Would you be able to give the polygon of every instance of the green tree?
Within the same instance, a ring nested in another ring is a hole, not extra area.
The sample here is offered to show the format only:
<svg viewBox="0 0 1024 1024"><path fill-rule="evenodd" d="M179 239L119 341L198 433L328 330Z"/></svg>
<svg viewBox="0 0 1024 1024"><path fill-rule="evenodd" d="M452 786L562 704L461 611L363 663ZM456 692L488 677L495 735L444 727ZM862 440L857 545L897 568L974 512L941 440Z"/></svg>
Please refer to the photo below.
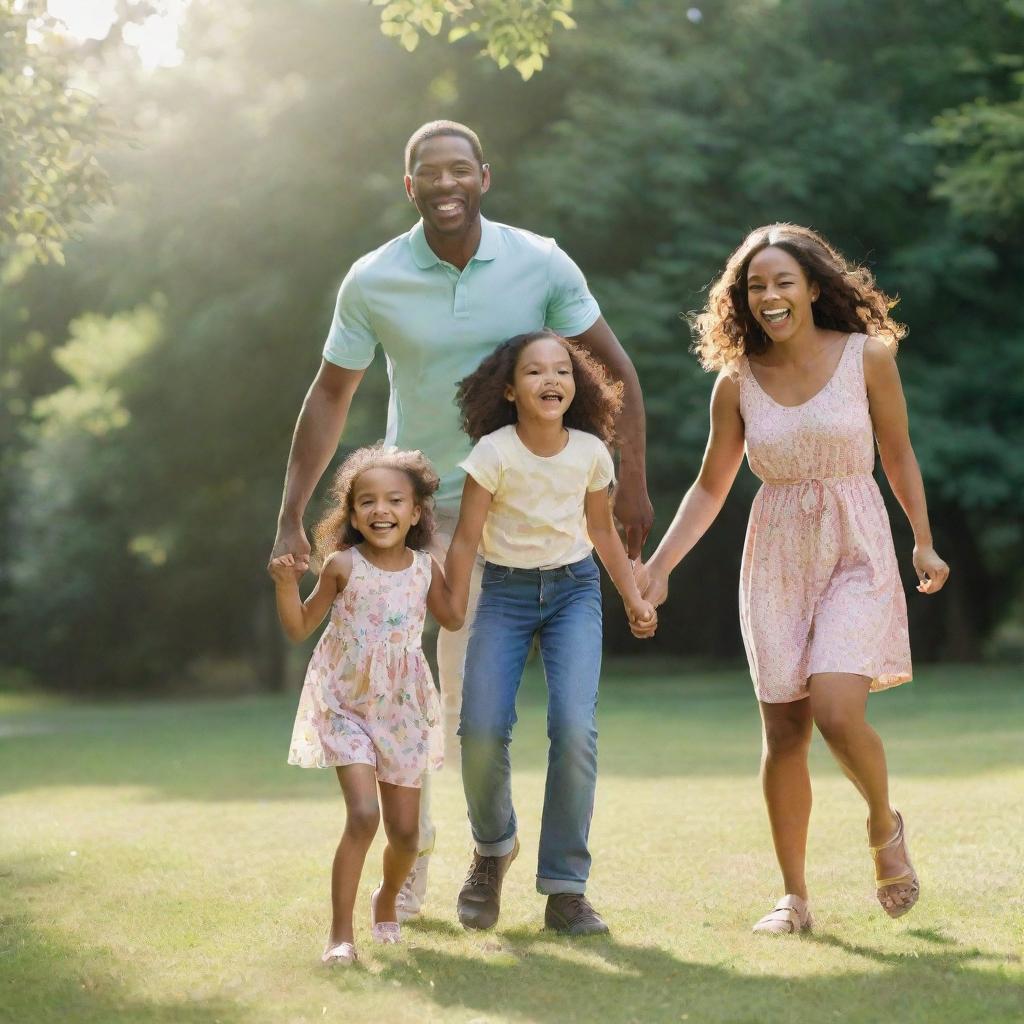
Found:
<svg viewBox="0 0 1024 1024"><path fill-rule="evenodd" d="M451 27L446 35L451 44L468 37L484 44L481 55L488 57L501 69L512 65L525 82L544 67L544 60L549 54L549 42L556 28L571 29L577 25L570 14L574 0L373 0L374 5L382 7L381 30L384 35L395 38L410 53L418 47L421 35L438 36L447 22Z"/></svg>
<svg viewBox="0 0 1024 1024"><path fill-rule="evenodd" d="M932 194L943 173L934 148L921 144L919 135L934 119L993 91L990 54L1023 49L1021 22L1006 9L980 0L957 4L887 6L871 0L809 0L787 4L784 19L769 1L712 5L696 21L680 5L659 5L627 20L625 0L595 0L580 15L588 30L575 33L548 74L564 92L563 105L527 162L519 201L542 223L555 223L570 252L583 253L607 312L636 358L649 400L649 466L662 528L701 456L711 381L696 370L679 314L702 305L702 290L749 228L778 219L811 224L873 268L887 290L902 297L898 312L913 328L900 359L911 407L914 436L928 482L938 540L957 570L941 602L911 602L919 652L975 657L1005 602L1020 591L1020 531L1022 481L1021 355L1024 324L1017 295L1022 257L1004 234L984 230ZM705 619L728 623L734 615L734 587L703 587L699 603L686 579L734 578L743 517L753 483L744 471L735 501L681 574L670 615L694 635L708 636ZM891 513L906 565L908 546L902 512Z"/></svg>
<svg viewBox="0 0 1024 1024"><path fill-rule="evenodd" d="M46 0L0 0L0 265L20 251L41 262L64 262L64 247L78 224L88 219L90 209L111 199L110 179L97 158L97 150L114 134L114 126L97 100L73 84L74 62L67 59L73 47L55 31L56 25L46 12Z"/></svg>
<svg viewBox="0 0 1024 1024"><path fill-rule="evenodd" d="M1003 0L1009 16L1017 20L1017 31L1001 42L1001 47L990 54L971 56L980 61L986 79L984 93L937 116L930 130L922 133L921 139L939 148L943 158L937 169L935 195L947 200L961 219L1000 239L1010 239L1018 233L1024 219L1024 53L1005 44L1020 40L1024 9L1022 0Z"/></svg>
<svg viewBox="0 0 1024 1024"><path fill-rule="evenodd" d="M608 318L637 361L648 404L650 481L662 529L700 460L711 380L695 366L681 313L701 305L702 290L749 227L780 218L810 223L874 268L913 330L899 356L940 547L955 571L941 600L911 602L918 654L974 655L1021 587L1024 314L1018 296L1023 257L996 224L975 218L934 193L954 153L923 138L937 118L977 101L1006 104L1016 97L991 55L1023 49L1020 18L984 0L895 7L880 0L793 0L781 8L770 0L722 0L693 17L680 4L587 0L578 30L562 36L558 59L527 83L428 33L411 55L380 34L377 11L361 5L226 0L189 9L183 66L147 76L114 47L95 72L101 95L119 122L139 110L139 147L101 154L119 185L119 203L68 249L68 264L0 278L0 459L0 599L11 633L4 652L53 685L142 687L179 677L201 657L252 657L252 670L277 683L281 649L264 572L290 432L317 360L339 280L352 260L413 223L401 186L401 145L418 124L442 115L478 127L495 176L486 214L556 237L584 268ZM656 650L739 655L734 589L752 479L745 474L719 522L679 574ZM128 420L98 436L82 425L100 384L54 353L88 334L91 352L145 323L152 340L130 361L116 356L100 390ZM383 433L387 382L379 360L361 388L344 444L362 443ZM51 536L76 558L67 599L47 592L50 552L31 557ZM611 649L636 651L612 616L608 618Z"/></svg>

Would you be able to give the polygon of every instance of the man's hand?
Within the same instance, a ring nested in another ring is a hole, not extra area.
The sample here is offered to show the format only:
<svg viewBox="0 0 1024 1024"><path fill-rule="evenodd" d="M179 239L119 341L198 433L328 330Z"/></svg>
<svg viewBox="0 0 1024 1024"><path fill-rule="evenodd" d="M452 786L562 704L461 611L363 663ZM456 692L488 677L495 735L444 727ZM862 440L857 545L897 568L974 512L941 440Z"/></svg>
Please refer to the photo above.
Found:
<svg viewBox="0 0 1024 1024"><path fill-rule="evenodd" d="M300 523L292 526L279 526L278 531L268 564L268 572L272 572L271 566L274 560L285 555L293 555L293 563L292 567L299 579L309 568L311 547Z"/></svg>
<svg viewBox="0 0 1024 1024"><path fill-rule="evenodd" d="M622 473L616 493L614 505L614 515L624 529L627 554L630 560L634 561L640 558L643 546L655 520L645 481Z"/></svg>

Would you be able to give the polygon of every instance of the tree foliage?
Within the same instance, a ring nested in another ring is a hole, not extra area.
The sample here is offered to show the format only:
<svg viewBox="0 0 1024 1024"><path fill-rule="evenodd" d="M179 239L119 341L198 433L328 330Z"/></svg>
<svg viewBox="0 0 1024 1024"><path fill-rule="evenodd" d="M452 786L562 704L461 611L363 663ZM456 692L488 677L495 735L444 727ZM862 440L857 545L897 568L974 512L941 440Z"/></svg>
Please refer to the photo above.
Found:
<svg viewBox="0 0 1024 1024"><path fill-rule="evenodd" d="M113 125L96 99L72 84L74 64L68 59L71 46L56 33L53 20L47 14L45 0L0 0L0 264L19 250L41 262L64 263L64 246L80 222L88 219L90 209L110 199L110 179L97 158L97 151L113 134Z"/></svg>
<svg viewBox="0 0 1024 1024"><path fill-rule="evenodd" d="M998 51L981 57L987 81L984 93L938 116L930 130L922 133L922 140L941 148L945 160L938 168L935 194L948 201L963 220L976 224L1002 239L1012 238L1024 224L1024 54L1001 47ZM1024 22L1024 4L1019 0L1004 0L1008 15Z"/></svg>
<svg viewBox="0 0 1024 1024"><path fill-rule="evenodd" d="M512 66L525 82L544 67L544 58L549 55L549 42L557 27L572 29L577 25L571 15L573 0L373 0L374 5L381 7L381 31L386 36L395 38L410 53L418 47L422 33L437 37L448 23L447 39L452 43L468 38L485 44L480 54L490 58L501 69Z"/></svg>
<svg viewBox="0 0 1024 1024"><path fill-rule="evenodd" d="M973 160L974 144L934 134L965 110L1016 103L1012 77L993 55L1024 50L1021 21L1006 7L979 0L922 7L871 0L792 0L783 20L771 0L722 0L694 19L678 3L587 0L578 30L564 35L557 59L528 85L430 32L410 55L381 34L376 10L355 4L222 0L191 5L182 66L146 77L116 49L105 55L99 93L118 119L138 114L140 146L102 154L118 184L119 200L68 252L68 264L0 278L0 606L10 627L4 655L55 687L145 686L180 677L202 658L252 656L253 675L279 663L280 645L264 571L294 418L317 365L337 286L351 261L413 223L401 182L403 142L421 122L451 116L478 128L494 175L486 215L557 237L585 270L605 313L638 365L649 415L649 476L661 531L698 465L706 436L710 379L698 369L681 314L702 304L703 290L748 228L778 218L810 223L873 268L911 329L899 360L939 545L955 572L941 599L911 602L917 656L976 656L1021 594L1024 536L1024 313L1018 294L1024 259L998 217L976 215L943 190L955 165ZM734 589L752 479L745 473L718 523L678 572L655 651L740 655ZM379 359L358 391L343 446L369 442L383 434L388 384ZM611 614L607 618L611 649L636 650ZM898 549L908 568L909 541L899 509L892 508Z"/></svg>

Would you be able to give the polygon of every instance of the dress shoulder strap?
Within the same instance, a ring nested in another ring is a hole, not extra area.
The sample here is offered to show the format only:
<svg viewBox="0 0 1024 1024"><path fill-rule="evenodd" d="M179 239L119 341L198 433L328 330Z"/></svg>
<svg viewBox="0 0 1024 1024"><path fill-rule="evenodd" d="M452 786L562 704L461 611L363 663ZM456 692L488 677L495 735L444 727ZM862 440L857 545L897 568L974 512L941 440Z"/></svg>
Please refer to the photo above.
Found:
<svg viewBox="0 0 1024 1024"><path fill-rule="evenodd" d="M753 382L752 373L747 356L744 354L739 356L726 366L726 372L737 383L739 390L740 411L745 420L749 414L748 407L751 400L757 393L759 389L751 386Z"/></svg>
<svg viewBox="0 0 1024 1024"><path fill-rule="evenodd" d="M349 581L350 583L356 580L363 579L368 576L373 567L366 557L361 553L356 545L354 545L348 549L351 553L352 557L352 566Z"/></svg>
<svg viewBox="0 0 1024 1024"><path fill-rule="evenodd" d="M747 356L745 354L737 357L727 364L724 368L726 375L732 378L740 387L742 391L749 382L751 372Z"/></svg>
<svg viewBox="0 0 1024 1024"><path fill-rule="evenodd" d="M860 333L850 333L842 357L842 366L836 371L842 373L842 382L858 395L866 395L866 385L863 364L863 352L867 339L867 335Z"/></svg>

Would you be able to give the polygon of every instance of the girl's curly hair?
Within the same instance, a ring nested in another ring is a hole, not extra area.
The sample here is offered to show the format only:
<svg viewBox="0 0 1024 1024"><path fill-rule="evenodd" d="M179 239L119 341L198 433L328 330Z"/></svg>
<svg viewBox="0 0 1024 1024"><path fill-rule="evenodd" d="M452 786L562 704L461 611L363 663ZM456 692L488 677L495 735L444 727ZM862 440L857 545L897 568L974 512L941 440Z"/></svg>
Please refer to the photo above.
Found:
<svg viewBox="0 0 1024 1024"><path fill-rule="evenodd" d="M747 300L747 275L750 262L756 254L769 247L784 250L799 263L809 283L818 285L820 292L812 307L814 322L818 327L850 333L864 333L878 338L894 351L908 330L889 315L896 303L879 288L869 270L851 263L819 234L808 228L788 223L776 223L753 230L730 257L723 272L710 288L707 304L703 312L690 314L691 329L696 336L693 347L704 370L719 370L742 355L761 354L773 343L751 312Z"/></svg>
<svg viewBox="0 0 1024 1024"><path fill-rule="evenodd" d="M622 406L623 384L612 377L601 363L580 347L550 330L544 329L515 336L503 342L469 375L458 382L455 401L461 409L463 430L475 442L487 434L517 421L516 404L505 397L506 388L513 386L515 369L523 350L534 341L549 337L564 346L571 359L576 392L563 418L563 425L593 434L609 445L615 442L615 423Z"/></svg>
<svg viewBox="0 0 1024 1024"><path fill-rule="evenodd" d="M433 496L439 486L439 478L429 460L419 450L402 450L379 442L374 445L357 449L346 458L336 472L330 488L331 506L314 528L315 550L321 565L333 552L364 542L364 536L351 525L352 496L358 476L369 470L379 468L395 469L405 473L411 481L416 505L420 505L420 519L409 530L405 542L408 548L423 549L429 545L435 529Z"/></svg>

